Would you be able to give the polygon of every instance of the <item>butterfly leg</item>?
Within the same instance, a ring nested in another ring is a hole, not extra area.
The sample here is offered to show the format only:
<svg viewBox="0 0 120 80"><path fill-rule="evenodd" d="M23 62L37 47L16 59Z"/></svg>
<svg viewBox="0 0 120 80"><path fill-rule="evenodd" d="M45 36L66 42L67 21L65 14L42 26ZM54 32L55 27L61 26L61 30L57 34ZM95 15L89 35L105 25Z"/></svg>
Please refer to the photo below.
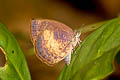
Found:
<svg viewBox="0 0 120 80"><path fill-rule="evenodd" d="M67 55L64 60L65 61L65 65L66 63L68 67L69 66L71 59L71 53Z"/></svg>

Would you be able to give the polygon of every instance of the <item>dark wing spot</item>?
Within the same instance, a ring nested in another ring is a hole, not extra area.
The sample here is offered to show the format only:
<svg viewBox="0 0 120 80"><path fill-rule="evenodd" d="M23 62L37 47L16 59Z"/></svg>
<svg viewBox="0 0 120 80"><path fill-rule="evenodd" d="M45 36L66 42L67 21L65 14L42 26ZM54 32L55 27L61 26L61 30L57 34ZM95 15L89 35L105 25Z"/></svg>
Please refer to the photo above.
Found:
<svg viewBox="0 0 120 80"><path fill-rule="evenodd" d="M56 55L54 58L55 59L57 59Z"/></svg>
<svg viewBox="0 0 120 80"><path fill-rule="evenodd" d="M45 59L50 55L48 49L44 47L46 45L43 45L43 40L42 42L43 38L42 40L42 35L39 35L36 43L36 46L39 53L38 54L44 59Z"/></svg>
<svg viewBox="0 0 120 80"><path fill-rule="evenodd" d="M46 56L45 55L41 57L43 57L45 60Z"/></svg>
<svg viewBox="0 0 120 80"><path fill-rule="evenodd" d="M31 26L32 30L31 28L32 32L32 35L35 36L37 35L36 31L37 32L36 28L37 26L37 20L32 20L32 28Z"/></svg>
<svg viewBox="0 0 120 80"><path fill-rule="evenodd" d="M55 31L54 34L56 41L58 38L58 32Z"/></svg>
<svg viewBox="0 0 120 80"><path fill-rule="evenodd" d="M69 38L70 34L64 31L61 31L59 35L61 40L64 42L69 41L71 40Z"/></svg>
<svg viewBox="0 0 120 80"><path fill-rule="evenodd" d="M50 54L47 48L44 48L45 54L45 55L49 56Z"/></svg>
<svg viewBox="0 0 120 80"><path fill-rule="evenodd" d="M49 62L52 60L48 59L46 60Z"/></svg>
<svg viewBox="0 0 120 80"><path fill-rule="evenodd" d="M64 31L55 31L54 34L55 39L57 40L61 40L62 42L71 41L70 36L72 36L68 33Z"/></svg>
<svg viewBox="0 0 120 80"><path fill-rule="evenodd" d="M41 35L39 35L37 40L36 45L38 51L40 55L40 56L44 56L43 48L42 43L42 39Z"/></svg>

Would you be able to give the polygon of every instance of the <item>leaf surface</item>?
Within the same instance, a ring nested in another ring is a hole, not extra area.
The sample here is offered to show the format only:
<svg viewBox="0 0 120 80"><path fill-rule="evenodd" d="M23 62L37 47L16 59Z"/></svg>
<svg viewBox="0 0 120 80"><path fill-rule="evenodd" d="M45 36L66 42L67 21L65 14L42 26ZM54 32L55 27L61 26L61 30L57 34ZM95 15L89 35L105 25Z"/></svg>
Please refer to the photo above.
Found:
<svg viewBox="0 0 120 80"><path fill-rule="evenodd" d="M0 80L31 80L30 74L28 68L24 55L15 38L11 33L4 25L0 23L0 47L5 54L6 59L6 63L4 67L0 67Z"/></svg>
<svg viewBox="0 0 120 80"><path fill-rule="evenodd" d="M110 74L114 71L114 68L112 64L114 59L116 55L120 49L120 18L118 18L108 21L102 25L95 31L86 37L86 38L79 46L74 52L72 55L72 57L71 64L68 66L65 65L58 79L59 80L99 80L104 78Z"/></svg>

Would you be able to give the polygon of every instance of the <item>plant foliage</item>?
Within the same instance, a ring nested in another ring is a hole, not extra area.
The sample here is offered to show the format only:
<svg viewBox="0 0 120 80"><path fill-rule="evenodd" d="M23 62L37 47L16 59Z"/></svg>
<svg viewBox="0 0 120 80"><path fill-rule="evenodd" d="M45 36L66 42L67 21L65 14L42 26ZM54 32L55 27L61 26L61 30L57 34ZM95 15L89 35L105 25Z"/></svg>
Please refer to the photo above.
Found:
<svg viewBox="0 0 120 80"><path fill-rule="evenodd" d="M108 21L100 26L98 29L86 37L86 38L74 52L72 55L72 57L71 64L68 66L65 65L58 79L59 80L99 80L104 78L110 74L114 71L114 67L113 64L112 64L117 53L119 52L120 48L120 18L118 18Z"/></svg>
<svg viewBox="0 0 120 80"><path fill-rule="evenodd" d="M22 51L21 52L21 48L20 48L18 43L17 42L15 38L11 33L11 31L10 33L3 24L0 24L0 47L5 54L6 59L6 63L4 67L0 67L0 80L31 80L29 71L27 65L25 58Z"/></svg>

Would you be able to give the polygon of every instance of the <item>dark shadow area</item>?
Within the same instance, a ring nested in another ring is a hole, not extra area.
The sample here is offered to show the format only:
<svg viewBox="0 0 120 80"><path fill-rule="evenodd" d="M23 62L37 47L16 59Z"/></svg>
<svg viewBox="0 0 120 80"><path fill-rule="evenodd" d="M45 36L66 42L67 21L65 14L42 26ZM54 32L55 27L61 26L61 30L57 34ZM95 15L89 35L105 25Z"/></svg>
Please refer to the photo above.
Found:
<svg viewBox="0 0 120 80"><path fill-rule="evenodd" d="M0 67L4 67L5 65L6 59L5 61L5 56L2 50L1 49L0 47Z"/></svg>
<svg viewBox="0 0 120 80"><path fill-rule="evenodd" d="M95 11L96 10L96 6L95 5L94 0L65 0L68 2L73 6L78 9L86 11Z"/></svg>
<svg viewBox="0 0 120 80"><path fill-rule="evenodd" d="M115 75L110 75L112 76L109 76L108 80L120 80L120 77Z"/></svg>

